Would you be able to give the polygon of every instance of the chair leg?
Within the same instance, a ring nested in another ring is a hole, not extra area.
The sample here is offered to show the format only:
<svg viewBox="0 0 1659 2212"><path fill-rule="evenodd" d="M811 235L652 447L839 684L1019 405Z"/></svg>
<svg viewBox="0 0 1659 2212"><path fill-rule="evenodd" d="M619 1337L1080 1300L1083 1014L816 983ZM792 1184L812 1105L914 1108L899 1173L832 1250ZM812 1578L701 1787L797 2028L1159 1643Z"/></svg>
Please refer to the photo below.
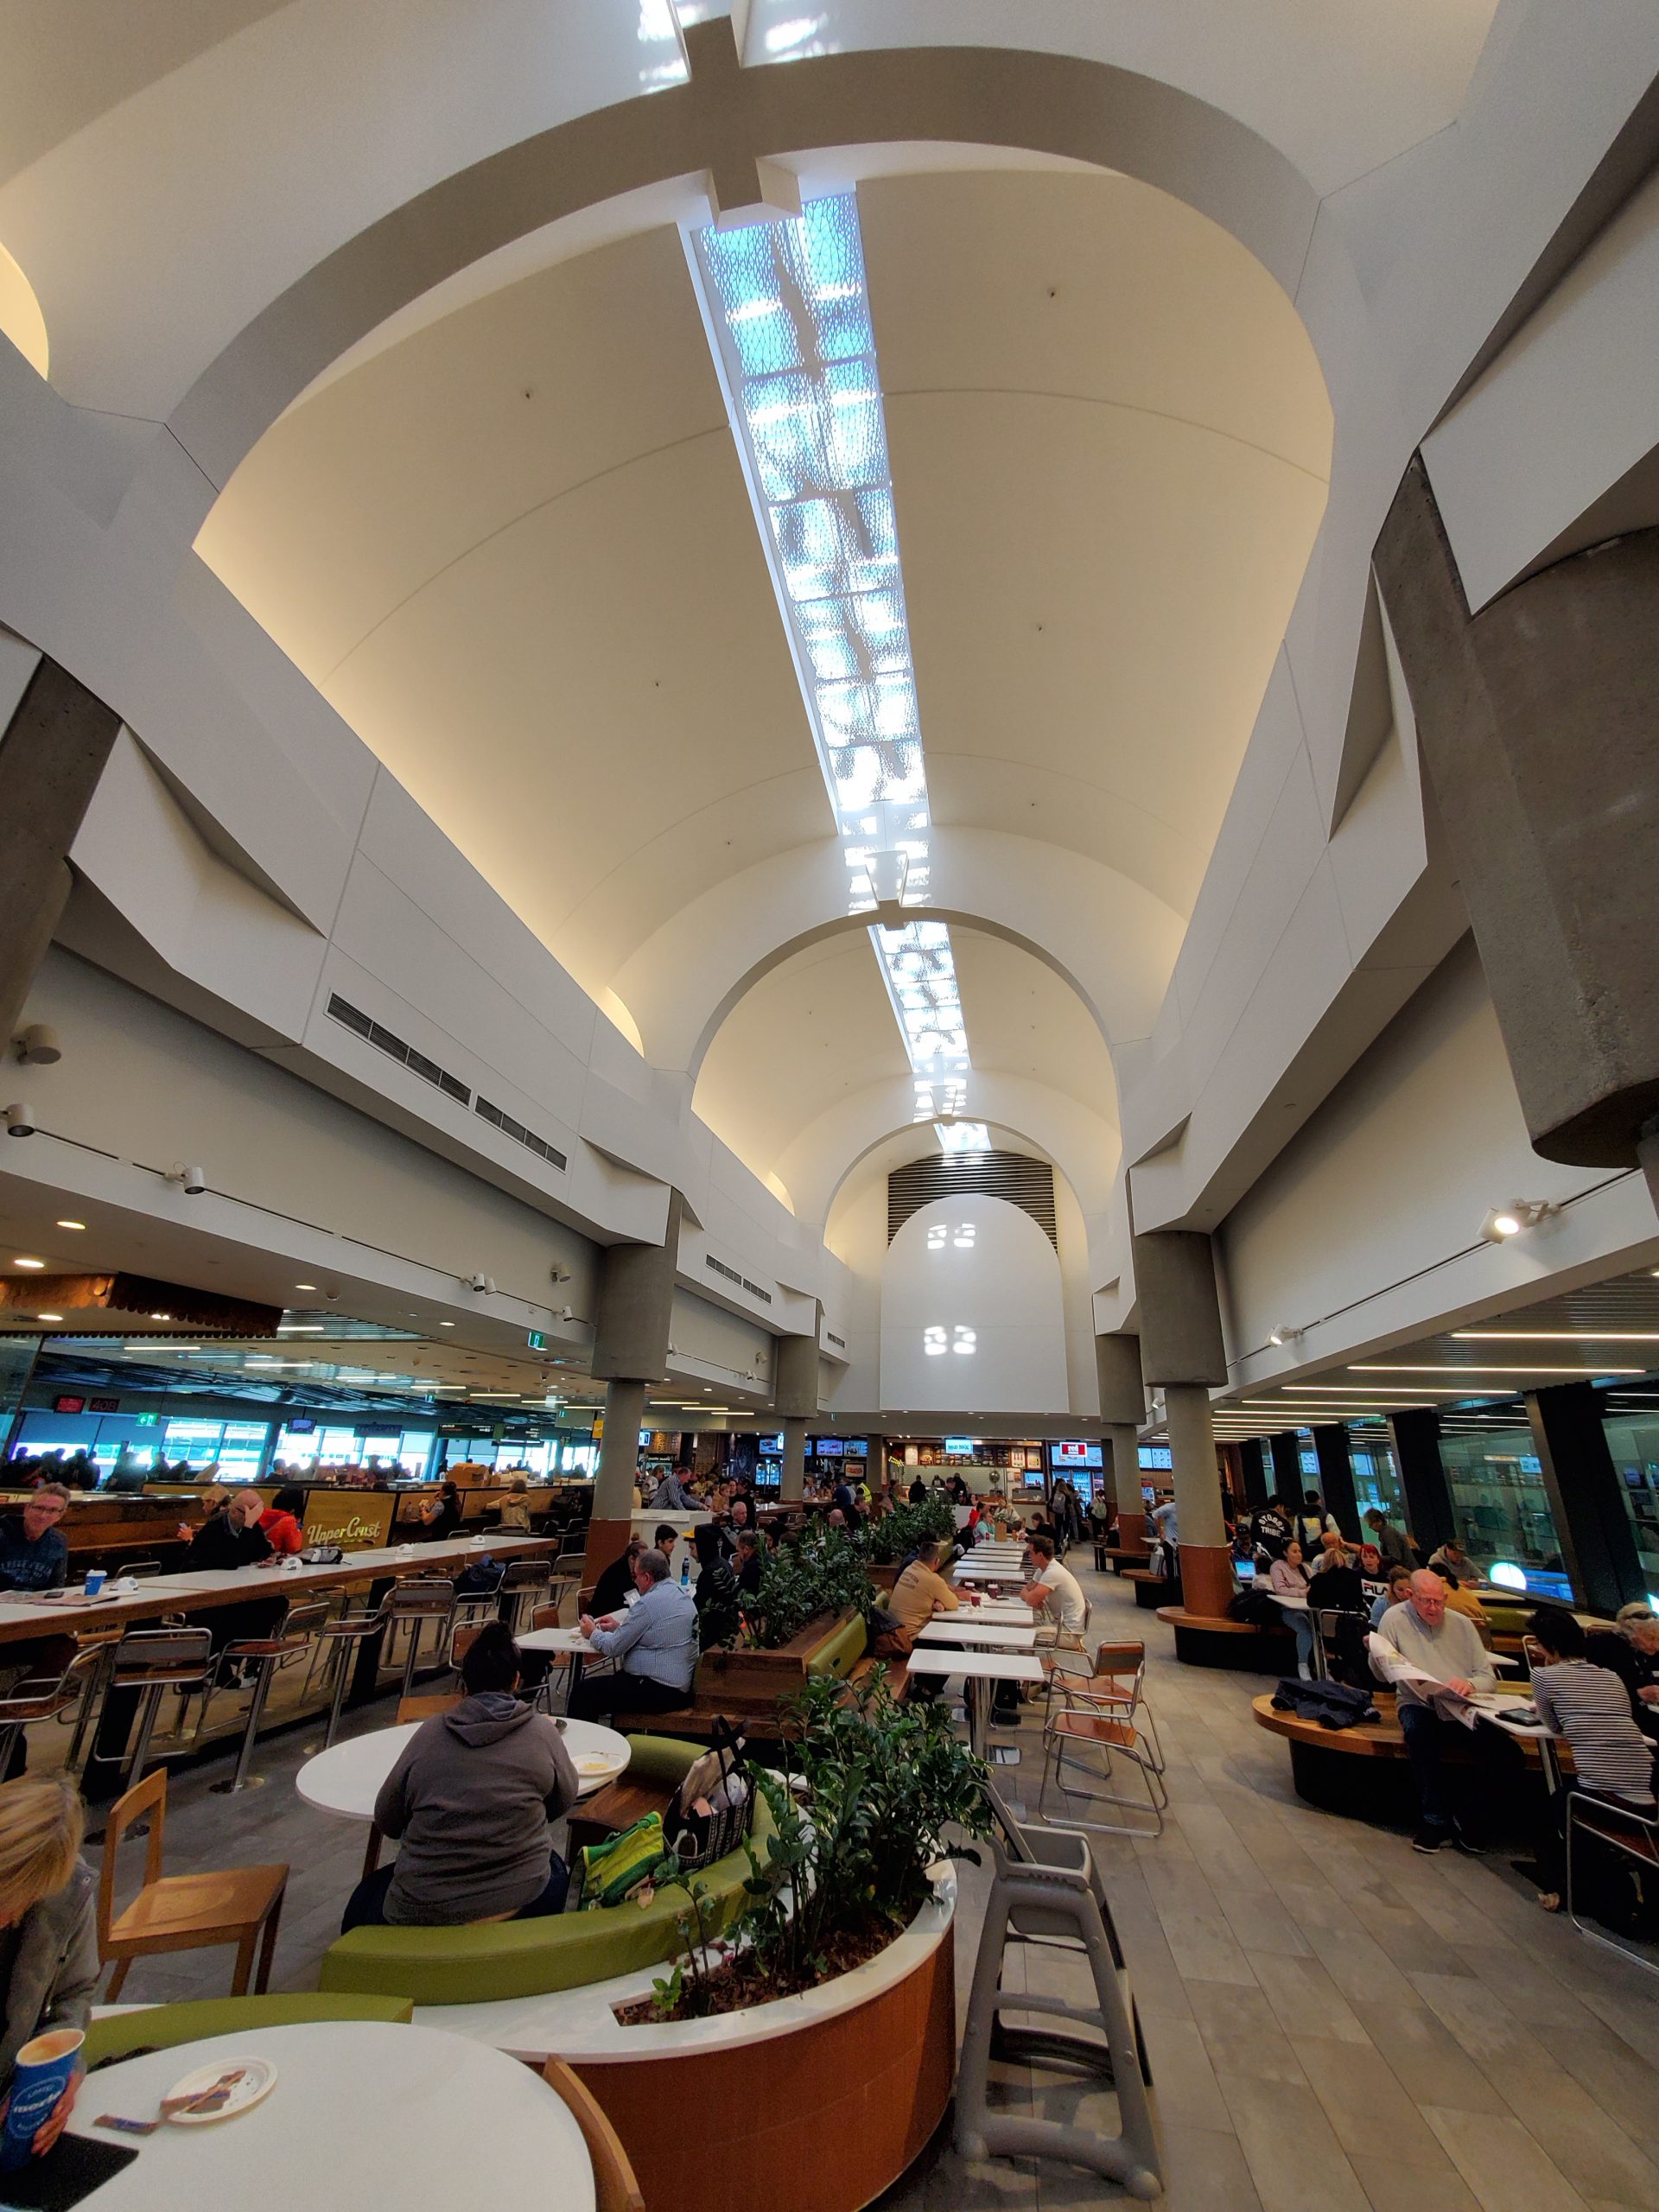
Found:
<svg viewBox="0 0 1659 2212"><path fill-rule="evenodd" d="M162 1701L162 1685L154 1685L144 1691L136 1744L124 1779L127 1789L136 1787L144 1777L144 1766Z"/></svg>
<svg viewBox="0 0 1659 2212"><path fill-rule="evenodd" d="M253 1967L258 1930L257 1927L247 1929L239 1939L231 1993L233 1997L246 1995Z"/></svg>
<svg viewBox="0 0 1659 2212"><path fill-rule="evenodd" d="M118 2000L130 1966L131 1959L130 1955L120 1958L117 1962L108 1987L101 2002L111 2005Z"/></svg>
<svg viewBox="0 0 1659 2212"><path fill-rule="evenodd" d="M328 1723L326 1732L324 1748L332 1747L339 1730L350 1671L350 1656L354 1647L354 1638L342 1637L333 1639L335 1676Z"/></svg>
<svg viewBox="0 0 1659 2212"><path fill-rule="evenodd" d="M209 1785L214 1794L233 1794L251 1786L260 1786L264 1777L250 1776L249 1769L276 1662L269 1657L257 1661L258 1677L252 1697L233 1776L228 1780Z"/></svg>
<svg viewBox="0 0 1659 2212"><path fill-rule="evenodd" d="M403 1681L401 1695L407 1696L411 1694L421 1638L422 1620L417 1615L410 1622L410 1633L408 1654Z"/></svg>
<svg viewBox="0 0 1659 2212"><path fill-rule="evenodd" d="M265 1921L254 1986L255 1994L264 1994L267 1991L277 1940L283 1897L280 1892Z"/></svg>

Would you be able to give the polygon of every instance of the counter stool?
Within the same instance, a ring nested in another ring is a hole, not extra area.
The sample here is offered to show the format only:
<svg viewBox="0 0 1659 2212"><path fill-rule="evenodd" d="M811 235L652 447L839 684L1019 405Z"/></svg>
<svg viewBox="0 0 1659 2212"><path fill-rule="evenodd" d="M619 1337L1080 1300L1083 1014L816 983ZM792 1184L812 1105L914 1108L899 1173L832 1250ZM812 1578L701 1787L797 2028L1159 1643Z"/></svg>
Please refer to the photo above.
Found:
<svg viewBox="0 0 1659 2212"><path fill-rule="evenodd" d="M548 1603L551 1571L546 1560L518 1560L511 1561L505 1568L499 1596L500 1615L515 1637L522 1632L525 1612Z"/></svg>
<svg viewBox="0 0 1659 2212"><path fill-rule="evenodd" d="M405 1622L409 1624L409 1643L400 1694L408 1695L412 1688L424 1621L434 1618L441 1623L438 1639L441 1650L457 1610L454 1581L443 1578L422 1576L402 1581L388 1595L384 1607L389 1643L394 1639L398 1624Z"/></svg>
<svg viewBox="0 0 1659 2212"><path fill-rule="evenodd" d="M122 1639L123 1630L113 1625L98 1631L78 1631L79 1655L92 1661L83 1680L82 1694L66 1763L66 1770L73 1777L81 1771L82 1753L87 1734L93 1726L110 1681L115 1653Z"/></svg>
<svg viewBox="0 0 1659 2212"><path fill-rule="evenodd" d="M99 1647L76 1651L59 1675L21 1678L0 1700L0 1779L7 1776L20 1740L29 1728L48 1721L61 1720L78 1709L84 1715L90 1698L105 1668L104 1652Z"/></svg>
<svg viewBox="0 0 1659 2212"><path fill-rule="evenodd" d="M223 1649L219 1674L232 1666L253 1667L256 1677L235 1770L231 1778L209 1785L215 1794L234 1794L246 1788L263 1786L265 1777L250 1774L251 1756L274 1675L309 1652L328 1617L327 1599L314 1599L298 1605L289 1602L269 1636L231 1642ZM202 1735L214 1690L208 1690L196 1733ZM222 1685L216 1677L214 1689Z"/></svg>
<svg viewBox="0 0 1659 2212"><path fill-rule="evenodd" d="M231 1994L245 1994L262 1929L255 1992L267 1990L289 1867L280 1864L165 1877L162 1872L167 1775L160 1769L115 1802L109 1813L99 1886L97 1923L100 1962L117 1962L104 2002L116 2001L134 1957L237 1943L238 1954ZM123 1834L146 1815L149 1821L143 1885L118 1916L113 1910L117 1856Z"/></svg>
<svg viewBox="0 0 1659 2212"><path fill-rule="evenodd" d="M164 1693L170 1688L181 1692L181 1700L207 1692L214 1665L211 1633L207 1627L165 1627L156 1630L129 1630L119 1638L111 1666L109 1693L137 1688L143 1691L134 1748L126 1763L124 1772L130 1788L141 1782Z"/></svg>
<svg viewBox="0 0 1659 2212"><path fill-rule="evenodd" d="M1073 1829L1022 1827L988 1784L995 1826L990 1845L995 1866L969 2002L956 2096L955 2146L963 2158L1050 2158L1094 2171L1141 2200L1154 2198L1162 2189L1161 2158L1149 2093L1151 2081L1123 1955L1088 1838ZM1120 2133L1113 2138L1061 2122L1015 2116L989 2103L988 2078L992 2057L1104 2077L1117 2092ZM1088 1966L1096 2002L1079 2007L1057 1997L1001 1986L1004 1959L1010 1944L1067 1952ZM1054 2017L1104 2034L1104 2042L1065 2030L1003 2025L1003 2012Z"/></svg>
<svg viewBox="0 0 1659 2212"><path fill-rule="evenodd" d="M323 1749L333 1746L340 1726L346 1690L357 1656L370 1638L380 1637L388 1626L390 1594L376 1606L355 1610L347 1609L321 1624L311 1663L314 1668L319 1656L324 1660L324 1680L331 1665L334 1670L333 1692ZM309 1669L302 1698L308 1697L311 1676Z"/></svg>

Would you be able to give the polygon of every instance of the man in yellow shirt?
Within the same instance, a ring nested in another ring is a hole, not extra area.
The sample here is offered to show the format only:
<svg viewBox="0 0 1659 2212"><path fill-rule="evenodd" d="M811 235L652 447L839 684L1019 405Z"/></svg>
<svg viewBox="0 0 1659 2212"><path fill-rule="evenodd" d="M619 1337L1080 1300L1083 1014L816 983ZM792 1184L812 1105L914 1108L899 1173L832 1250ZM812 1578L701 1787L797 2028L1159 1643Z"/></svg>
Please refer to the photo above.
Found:
<svg viewBox="0 0 1659 2212"><path fill-rule="evenodd" d="M964 1598L938 1573L938 1543L929 1540L919 1546L915 1557L897 1579L888 1609L898 1621L906 1639L911 1642L938 1611L956 1611ZM968 1595L967 1603L977 1604L977 1596Z"/></svg>

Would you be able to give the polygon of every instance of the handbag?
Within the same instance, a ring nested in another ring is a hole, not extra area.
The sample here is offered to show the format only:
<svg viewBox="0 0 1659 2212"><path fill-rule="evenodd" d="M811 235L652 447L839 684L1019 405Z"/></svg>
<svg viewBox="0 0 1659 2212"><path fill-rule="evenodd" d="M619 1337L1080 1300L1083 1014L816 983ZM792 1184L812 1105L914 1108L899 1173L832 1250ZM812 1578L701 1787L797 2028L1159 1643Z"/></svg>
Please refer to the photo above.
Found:
<svg viewBox="0 0 1659 2212"><path fill-rule="evenodd" d="M619 1905L637 1896L645 1886L673 1878L681 1870L677 1858L665 1848L663 1817L654 1811L623 1830L582 1850L583 1910L591 1910Z"/></svg>
<svg viewBox="0 0 1659 2212"><path fill-rule="evenodd" d="M755 1794L747 1770L745 1738L725 1718L715 1719L711 1730L711 1748L695 1761L683 1777L663 1822L664 1835L683 1872L701 1868L737 1849L748 1834Z"/></svg>
<svg viewBox="0 0 1659 2212"><path fill-rule="evenodd" d="M298 1557L302 1563L309 1566L334 1565L341 1561L344 1557L343 1548L338 1544L317 1543L302 1548Z"/></svg>

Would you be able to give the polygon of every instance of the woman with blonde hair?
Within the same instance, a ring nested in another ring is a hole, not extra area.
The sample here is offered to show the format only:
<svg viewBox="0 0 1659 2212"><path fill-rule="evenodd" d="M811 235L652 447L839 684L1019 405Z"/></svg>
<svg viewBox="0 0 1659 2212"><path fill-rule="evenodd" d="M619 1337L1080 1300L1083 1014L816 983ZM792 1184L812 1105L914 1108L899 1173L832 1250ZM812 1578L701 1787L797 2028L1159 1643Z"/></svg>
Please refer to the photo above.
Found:
<svg viewBox="0 0 1659 2212"><path fill-rule="evenodd" d="M0 1785L0 2008L5 2022L0 2035L0 2101L8 2099L18 2052L34 2037L54 2029L86 2030L100 1967L96 1930L94 1877L79 1858L85 1813L79 1794L66 1778L55 1775L39 1779L23 1778ZM69 2116L81 2078L79 2069L34 2138L33 2151L38 2156L53 2147Z"/></svg>

